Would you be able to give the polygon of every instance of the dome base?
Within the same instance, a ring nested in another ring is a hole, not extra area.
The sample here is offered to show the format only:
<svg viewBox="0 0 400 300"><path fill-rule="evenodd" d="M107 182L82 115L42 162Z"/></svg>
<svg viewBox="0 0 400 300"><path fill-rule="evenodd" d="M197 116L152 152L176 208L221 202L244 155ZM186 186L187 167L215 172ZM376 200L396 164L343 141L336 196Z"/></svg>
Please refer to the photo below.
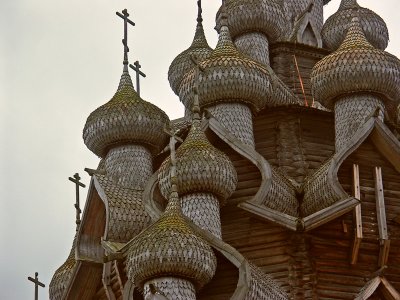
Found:
<svg viewBox="0 0 400 300"><path fill-rule="evenodd" d="M253 130L252 112L248 106L238 103L221 103L209 108L209 110L214 117L232 134L238 139L244 143L254 148L255 144Z"/></svg>
<svg viewBox="0 0 400 300"><path fill-rule="evenodd" d="M144 288L144 299L163 299L186 300L196 300L196 292L193 284L188 280L171 277L162 277L160 278L154 279L145 283ZM155 289L155 294L153 294L150 285Z"/></svg>
<svg viewBox="0 0 400 300"><path fill-rule="evenodd" d="M185 216L192 220L194 224L195 224L201 228L208 231L218 238L220 239L222 238L221 231L220 208L219 201L213 194L207 193L196 193L194 194L189 194L182 196L181 200L182 210Z"/></svg>
<svg viewBox="0 0 400 300"><path fill-rule="evenodd" d="M238 50L245 55L257 62L263 65L270 65L269 54L269 42L266 36L261 33L255 32L253 33L246 33L236 38L234 43Z"/></svg>
<svg viewBox="0 0 400 300"><path fill-rule="evenodd" d="M337 152L345 148L348 142L365 122L367 118L373 115L379 107L379 117L383 121L384 115L385 105L379 97L369 94L359 94L357 95L353 95L345 96L335 103L335 147Z"/></svg>
<svg viewBox="0 0 400 300"><path fill-rule="evenodd" d="M106 173L118 184L124 187L139 190L143 190L146 184L153 173L152 156L150 152L146 147L139 145L123 145L125 146L114 147L108 151L105 161Z"/></svg>

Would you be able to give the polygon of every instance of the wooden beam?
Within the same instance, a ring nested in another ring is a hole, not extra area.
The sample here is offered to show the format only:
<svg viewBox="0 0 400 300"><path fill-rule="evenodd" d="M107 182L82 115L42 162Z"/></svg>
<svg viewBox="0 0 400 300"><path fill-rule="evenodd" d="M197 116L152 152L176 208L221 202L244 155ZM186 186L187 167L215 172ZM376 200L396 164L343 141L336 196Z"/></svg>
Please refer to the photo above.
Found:
<svg viewBox="0 0 400 300"><path fill-rule="evenodd" d="M122 279L121 272L119 268L119 264L118 261L114 261L114 269L116 273L117 278L121 295L123 294L124 286Z"/></svg>
<svg viewBox="0 0 400 300"><path fill-rule="evenodd" d="M359 204L359 200L352 197L337 202L331 206L324 209L304 218L304 230L309 231L329 222L351 211Z"/></svg>
<svg viewBox="0 0 400 300"><path fill-rule="evenodd" d="M102 280L104 291L106 294L108 299L111 300L116 300L116 298L112 288L111 278L112 268L112 262L108 262L103 265L103 271Z"/></svg>
<svg viewBox="0 0 400 300"><path fill-rule="evenodd" d="M379 258L378 262L379 266L383 266L387 264L389 254L390 246L390 242L388 234L387 225L385 206L383 184L381 167L375 167L374 171L375 187L376 208L377 212L377 218L379 234L380 242L380 249Z"/></svg>
<svg viewBox="0 0 400 300"><path fill-rule="evenodd" d="M358 204L355 208L353 214L353 218L355 226L354 231L354 237L352 249L351 260L351 264L354 265L357 263L358 259L359 250L363 236L362 217L361 204ZM353 194L356 199L361 200L360 184L359 169L359 165L355 164L353 166Z"/></svg>
<svg viewBox="0 0 400 300"><path fill-rule="evenodd" d="M394 218L394 221L400 225L400 215L398 215L398 216Z"/></svg>
<svg viewBox="0 0 400 300"><path fill-rule="evenodd" d="M383 277L381 278L382 286L382 291L385 297L385 299L393 300L397 300L400 299L400 294L390 283L385 277Z"/></svg>
<svg viewBox="0 0 400 300"><path fill-rule="evenodd" d="M379 286L381 282L381 278L378 276L369 281L362 289L360 293L355 297L355 300L367 300L376 290Z"/></svg>
<svg viewBox="0 0 400 300"><path fill-rule="evenodd" d="M265 206L253 203L249 201L239 203L238 207L253 214L273 223L284 227L295 232L298 228L300 222L298 218L290 216L286 214L271 209Z"/></svg>

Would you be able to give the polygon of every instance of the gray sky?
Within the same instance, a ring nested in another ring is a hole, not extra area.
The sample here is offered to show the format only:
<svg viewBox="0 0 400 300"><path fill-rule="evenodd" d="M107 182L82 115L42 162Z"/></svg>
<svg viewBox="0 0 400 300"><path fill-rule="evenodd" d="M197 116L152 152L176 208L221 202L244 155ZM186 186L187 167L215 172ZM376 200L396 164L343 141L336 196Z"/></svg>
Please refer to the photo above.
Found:
<svg viewBox="0 0 400 300"><path fill-rule="evenodd" d="M69 252L75 231L74 186L67 178L78 171L85 184L89 185L90 177L82 170L86 167L96 168L98 160L84 145L81 135L87 117L94 109L108 101L116 90L122 69L122 20L115 15L115 11L127 8L136 26L129 31L130 63L139 60L147 77L141 84L141 97L161 107L172 119L183 116L183 109L178 99L170 89L167 79L168 66L175 56L190 45L194 33L196 14L196 1L178 0L161 1L57 0L2 0L0 4L0 136L1 140L0 185L0 298L14 300L33 299L33 285L26 279L37 271L46 288L40 290L40 299L48 299L48 286L54 272L65 260ZM399 6L398 0L375 1L371 0L359 0L360 4L377 12L388 24L391 40L387 51L400 56L400 37L395 34L400 24L397 18ZM217 37L214 29L214 17L221 1L205 0L203 4L205 30L210 45L214 48ZM340 0L333 0L326 8L326 16L337 10ZM80 195L85 200L87 188Z"/></svg>

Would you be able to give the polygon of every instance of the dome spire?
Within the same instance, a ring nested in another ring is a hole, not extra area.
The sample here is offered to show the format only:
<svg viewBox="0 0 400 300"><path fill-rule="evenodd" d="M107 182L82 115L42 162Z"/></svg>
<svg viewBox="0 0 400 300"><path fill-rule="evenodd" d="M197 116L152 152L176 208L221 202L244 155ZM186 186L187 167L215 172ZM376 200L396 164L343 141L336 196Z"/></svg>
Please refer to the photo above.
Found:
<svg viewBox="0 0 400 300"><path fill-rule="evenodd" d="M349 49L361 48L364 49L375 49L368 41L365 36L363 29L362 29L360 21L358 17L353 17L351 21L350 25L343 43L342 44L337 51L341 51Z"/></svg>
<svg viewBox="0 0 400 300"><path fill-rule="evenodd" d="M128 67L129 63L128 56L129 49L128 44L128 23L133 26L135 26L135 23L128 18L129 16L127 9L123 9L122 13L116 11L116 15L123 19L124 23L124 38L122 39L122 43L124 47L123 73L122 73L118 89L117 91L119 91L126 87L133 88L133 84L131 78L129 74Z"/></svg>
<svg viewBox="0 0 400 300"><path fill-rule="evenodd" d="M210 57L212 58L220 56L234 56L238 57L241 56L239 52L236 48L232 40L229 29L228 24L228 17L227 15L225 1L223 1L222 4L220 18L220 28L219 37L217 45L215 49L212 53Z"/></svg>
<svg viewBox="0 0 400 300"><path fill-rule="evenodd" d="M357 4L357 0L342 0L340 5L339 10L351 9L352 8L358 8L360 7L358 3Z"/></svg>

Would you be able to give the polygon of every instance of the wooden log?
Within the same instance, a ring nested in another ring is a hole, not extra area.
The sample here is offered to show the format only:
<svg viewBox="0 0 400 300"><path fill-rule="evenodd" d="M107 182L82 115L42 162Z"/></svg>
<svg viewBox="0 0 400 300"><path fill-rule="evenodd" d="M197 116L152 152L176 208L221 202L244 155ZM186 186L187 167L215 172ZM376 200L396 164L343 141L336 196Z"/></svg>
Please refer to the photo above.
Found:
<svg viewBox="0 0 400 300"><path fill-rule="evenodd" d="M375 167L374 171L375 187L376 206L377 214L377 218L379 234L380 242L380 249L379 258L378 262L379 266L383 266L387 264L390 248L390 243L388 235L386 215L383 187L382 174L381 167Z"/></svg>

